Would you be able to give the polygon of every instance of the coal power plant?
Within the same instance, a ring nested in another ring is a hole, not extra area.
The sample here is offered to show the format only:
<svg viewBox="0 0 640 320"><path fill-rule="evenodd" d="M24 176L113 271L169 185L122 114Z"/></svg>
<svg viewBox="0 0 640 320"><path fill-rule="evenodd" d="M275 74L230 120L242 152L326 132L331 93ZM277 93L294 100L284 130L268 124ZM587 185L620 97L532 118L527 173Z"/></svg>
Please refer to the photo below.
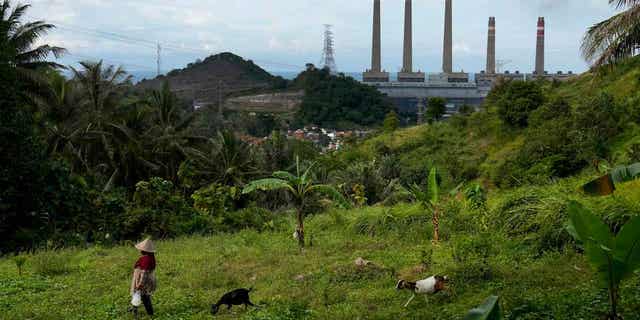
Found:
<svg viewBox="0 0 640 320"><path fill-rule="evenodd" d="M453 39L454 35L453 10L453 0L444 0L444 11L445 19L442 64L442 71L429 73L414 69L413 62L413 15L412 0L404 0L404 32L402 68L397 74L397 81L391 81L389 73L382 69L381 62L382 51L381 24L381 0L373 0L373 28L372 37L371 68L363 72L363 82L375 87L390 98L397 106L400 112L404 114L416 114L427 98L432 97L441 97L447 100L448 113L455 113L458 107L465 104L475 106L481 104L498 79L531 80L540 78L561 80L565 80L575 75L571 72L548 73L545 69L545 22L544 17L539 17L537 22L536 37L536 57L533 63L534 67L532 73L511 72L498 70L496 62L496 17L488 17L486 69L472 75L468 73L453 71Z"/></svg>

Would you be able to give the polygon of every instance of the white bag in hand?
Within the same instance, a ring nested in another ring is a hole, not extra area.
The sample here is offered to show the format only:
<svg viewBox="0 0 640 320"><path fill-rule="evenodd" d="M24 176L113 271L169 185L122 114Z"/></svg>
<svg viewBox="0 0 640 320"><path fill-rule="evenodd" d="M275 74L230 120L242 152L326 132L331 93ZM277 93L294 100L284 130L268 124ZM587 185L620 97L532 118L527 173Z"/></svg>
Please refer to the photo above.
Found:
<svg viewBox="0 0 640 320"><path fill-rule="evenodd" d="M138 307L142 304L141 295L140 291L135 291L132 297L131 303L134 307Z"/></svg>

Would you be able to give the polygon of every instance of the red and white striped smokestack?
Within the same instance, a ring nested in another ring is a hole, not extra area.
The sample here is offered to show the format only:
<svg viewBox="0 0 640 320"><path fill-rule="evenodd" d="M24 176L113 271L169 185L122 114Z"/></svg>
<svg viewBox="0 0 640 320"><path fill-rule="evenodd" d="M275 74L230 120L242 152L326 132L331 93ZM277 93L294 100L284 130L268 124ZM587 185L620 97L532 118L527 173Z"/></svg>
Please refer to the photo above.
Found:
<svg viewBox="0 0 640 320"><path fill-rule="evenodd" d="M495 74L496 70L496 57L495 53L496 53L495 49L496 41L496 28L495 17L490 17L489 20L488 31L487 54L486 73L491 74Z"/></svg>
<svg viewBox="0 0 640 320"><path fill-rule="evenodd" d="M535 70L535 74L539 76L543 76L545 69L545 22L544 17L539 17L537 25L537 36L536 55Z"/></svg>

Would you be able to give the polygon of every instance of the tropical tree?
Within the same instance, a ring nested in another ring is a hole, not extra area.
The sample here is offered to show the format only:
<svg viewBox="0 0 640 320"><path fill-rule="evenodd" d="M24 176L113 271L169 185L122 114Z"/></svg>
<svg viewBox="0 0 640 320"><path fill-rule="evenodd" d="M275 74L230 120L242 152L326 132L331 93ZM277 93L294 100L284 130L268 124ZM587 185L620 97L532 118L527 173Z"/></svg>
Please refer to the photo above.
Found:
<svg viewBox="0 0 640 320"><path fill-rule="evenodd" d="M437 171L436 167L432 167L429 174L425 187L422 187L414 183L413 185L408 188L409 191L413 196L421 205L423 208L432 212L433 236L433 242L439 242L439 216L440 206L439 187L437 179Z"/></svg>
<svg viewBox="0 0 640 320"><path fill-rule="evenodd" d="M608 289L610 306L609 319L614 320L619 319L618 310L619 289L621 281L632 276L636 270L640 269L640 217L634 217L623 226L616 236L611 233L608 227L602 220L575 201L570 203L568 209L570 220L567 230L576 240L582 243L586 256L597 272L602 284Z"/></svg>
<svg viewBox="0 0 640 320"><path fill-rule="evenodd" d="M396 130L399 126L400 123L397 114L393 110L386 114L384 121L383 122L383 128L385 132L392 132Z"/></svg>
<svg viewBox="0 0 640 320"><path fill-rule="evenodd" d="M426 116L429 121L439 121L445 115L446 111L446 99L439 97L432 97L428 99L427 106Z"/></svg>
<svg viewBox="0 0 640 320"><path fill-rule="evenodd" d="M130 83L131 78L122 67L115 67L111 65L104 67L103 61L94 62L90 61L82 61L80 70L70 67L76 80L83 90L88 104L90 120L97 130L102 130L106 124L110 121L115 112L115 108L119 102L123 92L124 87Z"/></svg>
<svg viewBox="0 0 640 320"><path fill-rule="evenodd" d="M296 171L295 175L285 171L277 171L272 174L272 178L261 179L252 182L245 186L242 193L247 194L257 191L285 190L293 197L296 210L297 227L294 235L301 247L305 247L304 232L304 226L305 206L309 198L315 194L319 194L328 196L339 203L343 207L350 207L350 205L340 192L331 186L323 184L315 184L312 170L314 166L313 164L303 171L301 167L299 158L296 156Z"/></svg>
<svg viewBox="0 0 640 320"><path fill-rule="evenodd" d="M103 61L96 62L82 61L80 69L71 68L74 78L81 90L86 104L84 109L82 121L86 129L83 135L84 142L82 153L86 168L91 173L101 172L107 173L112 181L118 174L118 168L116 156L117 147L112 138L111 130L113 129L113 124L119 124L116 118L116 108L120 102L125 88L130 82L131 77L120 67L109 66L103 67Z"/></svg>
<svg viewBox="0 0 640 320"><path fill-rule="evenodd" d="M590 27L583 38L582 51L584 58L595 67L607 64L612 64L634 55L640 44L640 0L609 0L609 4L613 5L618 9L626 9L626 10Z"/></svg>
<svg viewBox="0 0 640 320"><path fill-rule="evenodd" d="M82 142L83 133L86 128L81 120L82 110L85 100L84 100L80 89L75 81L69 80L57 72L54 72L49 75L48 87L47 85L42 95L35 100L43 116L45 133L49 155L62 154L72 163L82 163L80 149Z"/></svg>
<svg viewBox="0 0 640 320"><path fill-rule="evenodd" d="M187 154L186 147L197 138L189 135L189 126L192 122L194 118L194 113L186 114L185 110L180 108L179 101L173 92L171 92L168 82L165 81L161 89L152 91L146 102L152 113L152 126L149 132L148 137L152 145L154 158L159 159L164 172L164 176L173 181L177 181L177 174L180 163L185 159Z"/></svg>
<svg viewBox="0 0 640 320"><path fill-rule="evenodd" d="M0 45L3 51L7 51L10 64L15 67L16 75L23 83L24 88L19 93L30 98L38 95L40 89L47 80L38 70L52 68L61 68L62 66L54 62L47 61L47 58L52 55L57 58L65 53L65 49L47 44L35 45L38 42L39 38L54 28L54 25L46 23L43 21L23 22L21 21L30 7L30 5L25 5L19 4L12 8L11 0L4 0L0 5Z"/></svg>
<svg viewBox="0 0 640 320"><path fill-rule="evenodd" d="M237 138L232 132L226 131L220 131L215 138L208 139L206 143L195 148L187 148L187 160L181 165L179 175L181 179L186 179L193 180L194 187L198 187L203 185L207 185L214 181L224 185L233 186L243 186L251 176L256 176L259 172L255 154L253 147L249 144ZM194 180L201 180L205 183L201 183Z"/></svg>

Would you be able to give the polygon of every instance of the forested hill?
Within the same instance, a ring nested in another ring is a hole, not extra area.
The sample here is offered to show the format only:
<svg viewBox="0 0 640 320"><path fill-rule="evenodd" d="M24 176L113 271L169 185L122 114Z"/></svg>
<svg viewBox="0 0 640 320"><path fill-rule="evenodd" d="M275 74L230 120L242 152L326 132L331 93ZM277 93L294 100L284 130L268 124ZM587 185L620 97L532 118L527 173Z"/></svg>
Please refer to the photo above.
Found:
<svg viewBox="0 0 640 320"><path fill-rule="evenodd" d="M487 187L501 189L533 184L542 185L558 179L578 175L597 176L599 170L640 161L640 56L613 67L607 67L596 72L588 72L569 82L518 82L502 83L493 90L480 111L470 115L458 115L447 121L400 130L375 137L344 152L342 157L350 162L376 159L379 167L385 162L393 164L393 168L385 168L386 171L395 171L403 184L423 181L425 177L424 167L434 165L439 167L444 183L452 188L461 182L479 180Z"/></svg>
<svg viewBox="0 0 640 320"><path fill-rule="evenodd" d="M159 89L164 81L168 81L172 90L181 98L188 101L196 101L202 104L208 104L217 105L220 90L223 97L235 93L263 89L281 88L286 87L287 81L280 77L273 76L250 60L246 60L232 53L226 52L207 57L203 60L191 63L185 68L170 71L167 75L163 75L151 80L142 80L137 86L144 89Z"/></svg>

